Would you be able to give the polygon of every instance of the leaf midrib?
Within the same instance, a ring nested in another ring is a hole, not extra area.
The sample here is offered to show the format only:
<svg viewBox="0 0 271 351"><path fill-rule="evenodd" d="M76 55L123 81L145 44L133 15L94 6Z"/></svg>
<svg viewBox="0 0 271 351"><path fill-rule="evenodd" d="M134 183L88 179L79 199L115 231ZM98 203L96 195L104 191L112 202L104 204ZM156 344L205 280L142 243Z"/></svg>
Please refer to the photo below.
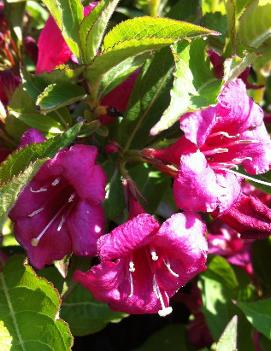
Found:
<svg viewBox="0 0 271 351"><path fill-rule="evenodd" d="M9 296L8 289L3 273L0 273L0 281L3 287L3 291L9 308L11 317L12 319L19 343L18 343L22 348L23 351L27 351L25 347L24 342L21 335L19 327L16 320L15 313L12 302Z"/></svg>

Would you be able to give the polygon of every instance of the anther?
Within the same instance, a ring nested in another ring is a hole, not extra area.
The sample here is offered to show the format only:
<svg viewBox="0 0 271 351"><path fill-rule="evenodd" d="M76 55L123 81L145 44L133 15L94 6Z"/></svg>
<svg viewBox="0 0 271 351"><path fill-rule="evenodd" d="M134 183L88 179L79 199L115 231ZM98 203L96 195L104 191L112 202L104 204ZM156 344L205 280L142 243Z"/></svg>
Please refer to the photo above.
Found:
<svg viewBox="0 0 271 351"><path fill-rule="evenodd" d="M60 178L56 178L51 184L53 186L57 186L60 182Z"/></svg>
<svg viewBox="0 0 271 351"><path fill-rule="evenodd" d="M30 190L33 194L34 193L46 192L48 189L44 187L38 188L40 189L35 190L31 187L30 186Z"/></svg>
<svg viewBox="0 0 271 351"><path fill-rule="evenodd" d="M156 252L157 251L152 250L151 253L151 257L153 261L157 261L159 258Z"/></svg>
<svg viewBox="0 0 271 351"><path fill-rule="evenodd" d="M135 268L134 263L135 262L131 261L129 263L129 272L135 272Z"/></svg>
<svg viewBox="0 0 271 351"><path fill-rule="evenodd" d="M71 194L68 200L68 203L71 203L75 198L75 194L73 194L75 193Z"/></svg>
<svg viewBox="0 0 271 351"><path fill-rule="evenodd" d="M63 216L62 215L61 220L57 228L57 231L60 231L61 230L63 225L65 222L65 217Z"/></svg>
<svg viewBox="0 0 271 351"><path fill-rule="evenodd" d="M28 217L32 217L38 214L44 210L44 207L40 208L36 210L29 214L28 213Z"/></svg>

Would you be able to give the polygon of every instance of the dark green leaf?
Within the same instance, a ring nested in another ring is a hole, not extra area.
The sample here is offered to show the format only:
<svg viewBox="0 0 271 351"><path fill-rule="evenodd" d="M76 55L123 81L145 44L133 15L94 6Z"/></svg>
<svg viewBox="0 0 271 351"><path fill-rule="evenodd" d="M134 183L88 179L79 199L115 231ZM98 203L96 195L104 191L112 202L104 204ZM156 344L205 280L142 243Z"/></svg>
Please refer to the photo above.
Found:
<svg viewBox="0 0 271 351"><path fill-rule="evenodd" d="M115 323L118 322L126 316L126 314L111 311L109 307L105 304L94 300L94 299L88 290L77 284L67 297L62 305L61 312L61 317L66 320L69 324L73 335L80 336L95 333L103 329L107 324L111 322Z"/></svg>
<svg viewBox="0 0 271 351"><path fill-rule="evenodd" d="M66 106L83 99L86 95L84 89L77 85L72 84L62 82L64 83L57 83L51 84L45 88L45 89L37 98L36 105L40 107L42 113L45 113L56 110L62 107Z"/></svg>
<svg viewBox="0 0 271 351"><path fill-rule="evenodd" d="M165 46L168 46L179 40L198 36L209 35L216 35L217 33L196 25L165 18L138 17L122 22L113 28L105 37L101 54L97 56L88 70L87 75L90 81L96 82L100 76L116 65L128 58L152 50L157 50Z"/></svg>
<svg viewBox="0 0 271 351"><path fill-rule="evenodd" d="M264 240L257 240L253 243L252 250L252 256L253 268L255 273L255 277L260 284L263 291L264 296L271 296L271 288L270 271L269 266L271 254L271 239L266 239Z"/></svg>
<svg viewBox="0 0 271 351"><path fill-rule="evenodd" d="M188 349L185 341L186 337L185 332L185 328L180 323L175 325L170 325L155 333L144 343L142 347L139 348L135 351L158 351L156 350L163 351L187 351Z"/></svg>
<svg viewBox="0 0 271 351"><path fill-rule="evenodd" d="M238 302L237 305L243 312L248 320L254 327L256 329L260 332L264 334L268 339L271 339L271 298L267 299L259 300L258 301L245 303L246 302Z"/></svg>
<svg viewBox="0 0 271 351"><path fill-rule="evenodd" d="M0 348L4 351L14 350L23 351L46 351L50 350L59 351L67 351L71 350L72 342L72 336L66 323L58 317L60 305L60 298L56 290L43 278L38 277L29 265L23 265L21 257L12 257L8 262L0 274Z"/></svg>
<svg viewBox="0 0 271 351"><path fill-rule="evenodd" d="M125 117L122 121L118 130L119 135L118 140L119 138L126 151L129 147L136 148L140 148L151 142L151 138L149 136L150 129L159 117L159 113L168 106L170 97L169 92L172 80L173 59L168 48L165 48L156 54L152 60L147 62L141 71L141 73L138 78L129 103L128 111ZM160 65L162 61L164 65Z"/></svg>
<svg viewBox="0 0 271 351"><path fill-rule="evenodd" d="M108 218L113 221L117 221L117 219L122 213L125 207L125 203L123 186L121 181L121 177L119 172L117 168L115 168L112 175L109 179L109 181L106 187L106 197L105 202L104 204L107 217Z"/></svg>
<svg viewBox="0 0 271 351"><path fill-rule="evenodd" d="M80 25L79 33L82 55L84 63L90 63L95 56L96 56L100 46L103 39L104 34L109 21L119 1L120 0L101 0L96 6L90 13L89 15L84 18Z"/></svg>
<svg viewBox="0 0 271 351"><path fill-rule="evenodd" d="M53 157L58 150L67 146L75 139L81 128L81 124L78 124L73 127L59 136L54 137L43 143L32 144L24 148L18 150L11 154L5 161L1 163L0 168L0 184L4 184L10 182L14 176L16 176L27 168L31 162L48 157Z"/></svg>

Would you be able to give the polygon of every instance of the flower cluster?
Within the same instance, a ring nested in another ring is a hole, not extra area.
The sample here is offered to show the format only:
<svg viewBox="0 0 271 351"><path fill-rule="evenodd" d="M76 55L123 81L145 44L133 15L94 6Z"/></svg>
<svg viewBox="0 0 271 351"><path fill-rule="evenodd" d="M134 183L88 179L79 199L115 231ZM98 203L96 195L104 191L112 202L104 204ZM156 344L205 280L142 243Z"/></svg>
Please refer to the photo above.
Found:
<svg viewBox="0 0 271 351"><path fill-rule="evenodd" d="M242 76L223 85L215 105L179 116L180 136L176 142L163 149L146 148L137 152L139 160L149 162L160 170L174 176L173 187L173 197L179 210L161 223L152 215L146 212L140 203L137 189L126 168L122 175L123 187L126 197L126 204L129 214L123 222L107 233L103 204L106 194L106 177L102 166L98 164L98 148L92 145L76 144L60 151L50 160L45 163L19 196L9 215L14 224L14 230L17 240L26 250L31 264L39 269L71 254L89 257L98 257L99 263L93 266L86 272L76 270L74 279L88 289L97 300L105 302L114 310L136 314L157 313L161 316L167 316L172 310L169 299L184 285L205 269L208 252L226 257L230 263L243 267L251 275L250 252L251 240L269 236L271 231L271 211L266 201L253 191L248 191L244 183L245 173L255 175L268 172L271 162L271 141L264 124L264 112L247 94L246 87L249 71ZM27 43L34 62L37 57L36 74L50 72L59 66L70 61L77 62L53 18L49 17L38 41L38 54L34 43L30 38ZM127 109L129 98L139 73L136 69L128 78L99 101L100 105L93 108L93 116L99 118L99 125L109 125ZM30 129L22 135L19 149L33 143L41 143L46 140L38 130ZM117 141L111 140L104 147L105 154L120 154L120 173L128 161L123 161L125 153ZM6 95L0 97L6 105L11 93L20 82L15 79L11 85L6 84ZM218 62L215 70L221 69L221 63L215 53L209 53L214 63ZM214 221L206 226L201 213L208 213ZM83 10L86 17L95 7L96 3L92 3ZM95 108L100 108L101 113L97 117ZM198 324L203 324L200 312ZM0 80L4 79L6 73L0 75Z"/></svg>

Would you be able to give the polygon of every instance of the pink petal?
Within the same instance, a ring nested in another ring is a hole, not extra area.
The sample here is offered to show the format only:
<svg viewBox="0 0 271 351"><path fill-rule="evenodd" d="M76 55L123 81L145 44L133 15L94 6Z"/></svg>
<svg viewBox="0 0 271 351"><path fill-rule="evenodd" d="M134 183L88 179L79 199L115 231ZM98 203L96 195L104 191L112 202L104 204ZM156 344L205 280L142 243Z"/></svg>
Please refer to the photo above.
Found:
<svg viewBox="0 0 271 351"><path fill-rule="evenodd" d="M104 260L113 259L124 256L128 255L137 249L147 244L160 227L159 223L149 214L140 214L114 229L112 232L101 237L98 241L98 247L101 259Z"/></svg>
<svg viewBox="0 0 271 351"><path fill-rule="evenodd" d="M67 225L68 231L72 241L72 246L74 254L82 256L95 256L97 253L97 241L100 236L104 233L104 213L102 207L99 205L92 204L85 201L79 201L76 206L69 215L67 219Z"/></svg>
<svg viewBox="0 0 271 351"><path fill-rule="evenodd" d="M199 150L197 152L181 156L180 167L177 176L174 181L173 190L176 203L179 208L190 211L196 211L211 212L215 210L219 204L218 198L222 195L222 189L217 183L216 174L208 164L203 154Z"/></svg>
<svg viewBox="0 0 271 351"><path fill-rule="evenodd" d="M263 119L263 112L261 108L256 104L253 101L247 94L246 87L244 83L241 79L235 79L227 84L223 89L221 93L218 98L218 104L216 107L218 117L217 122L216 129L221 130L227 131L233 135L241 132L251 128L254 128L262 123Z"/></svg>
<svg viewBox="0 0 271 351"><path fill-rule="evenodd" d="M55 69L58 65L64 64L70 60L72 54L63 37L60 30L52 17L49 17L43 29L40 34L38 41L38 59L36 67L36 73L40 74L44 72L49 72Z"/></svg>
<svg viewBox="0 0 271 351"><path fill-rule="evenodd" d="M216 109L213 107L209 107L209 108L202 110L197 111L183 115L180 119L180 128L184 133L186 138L199 147L200 147L204 144L212 129L216 122Z"/></svg>

